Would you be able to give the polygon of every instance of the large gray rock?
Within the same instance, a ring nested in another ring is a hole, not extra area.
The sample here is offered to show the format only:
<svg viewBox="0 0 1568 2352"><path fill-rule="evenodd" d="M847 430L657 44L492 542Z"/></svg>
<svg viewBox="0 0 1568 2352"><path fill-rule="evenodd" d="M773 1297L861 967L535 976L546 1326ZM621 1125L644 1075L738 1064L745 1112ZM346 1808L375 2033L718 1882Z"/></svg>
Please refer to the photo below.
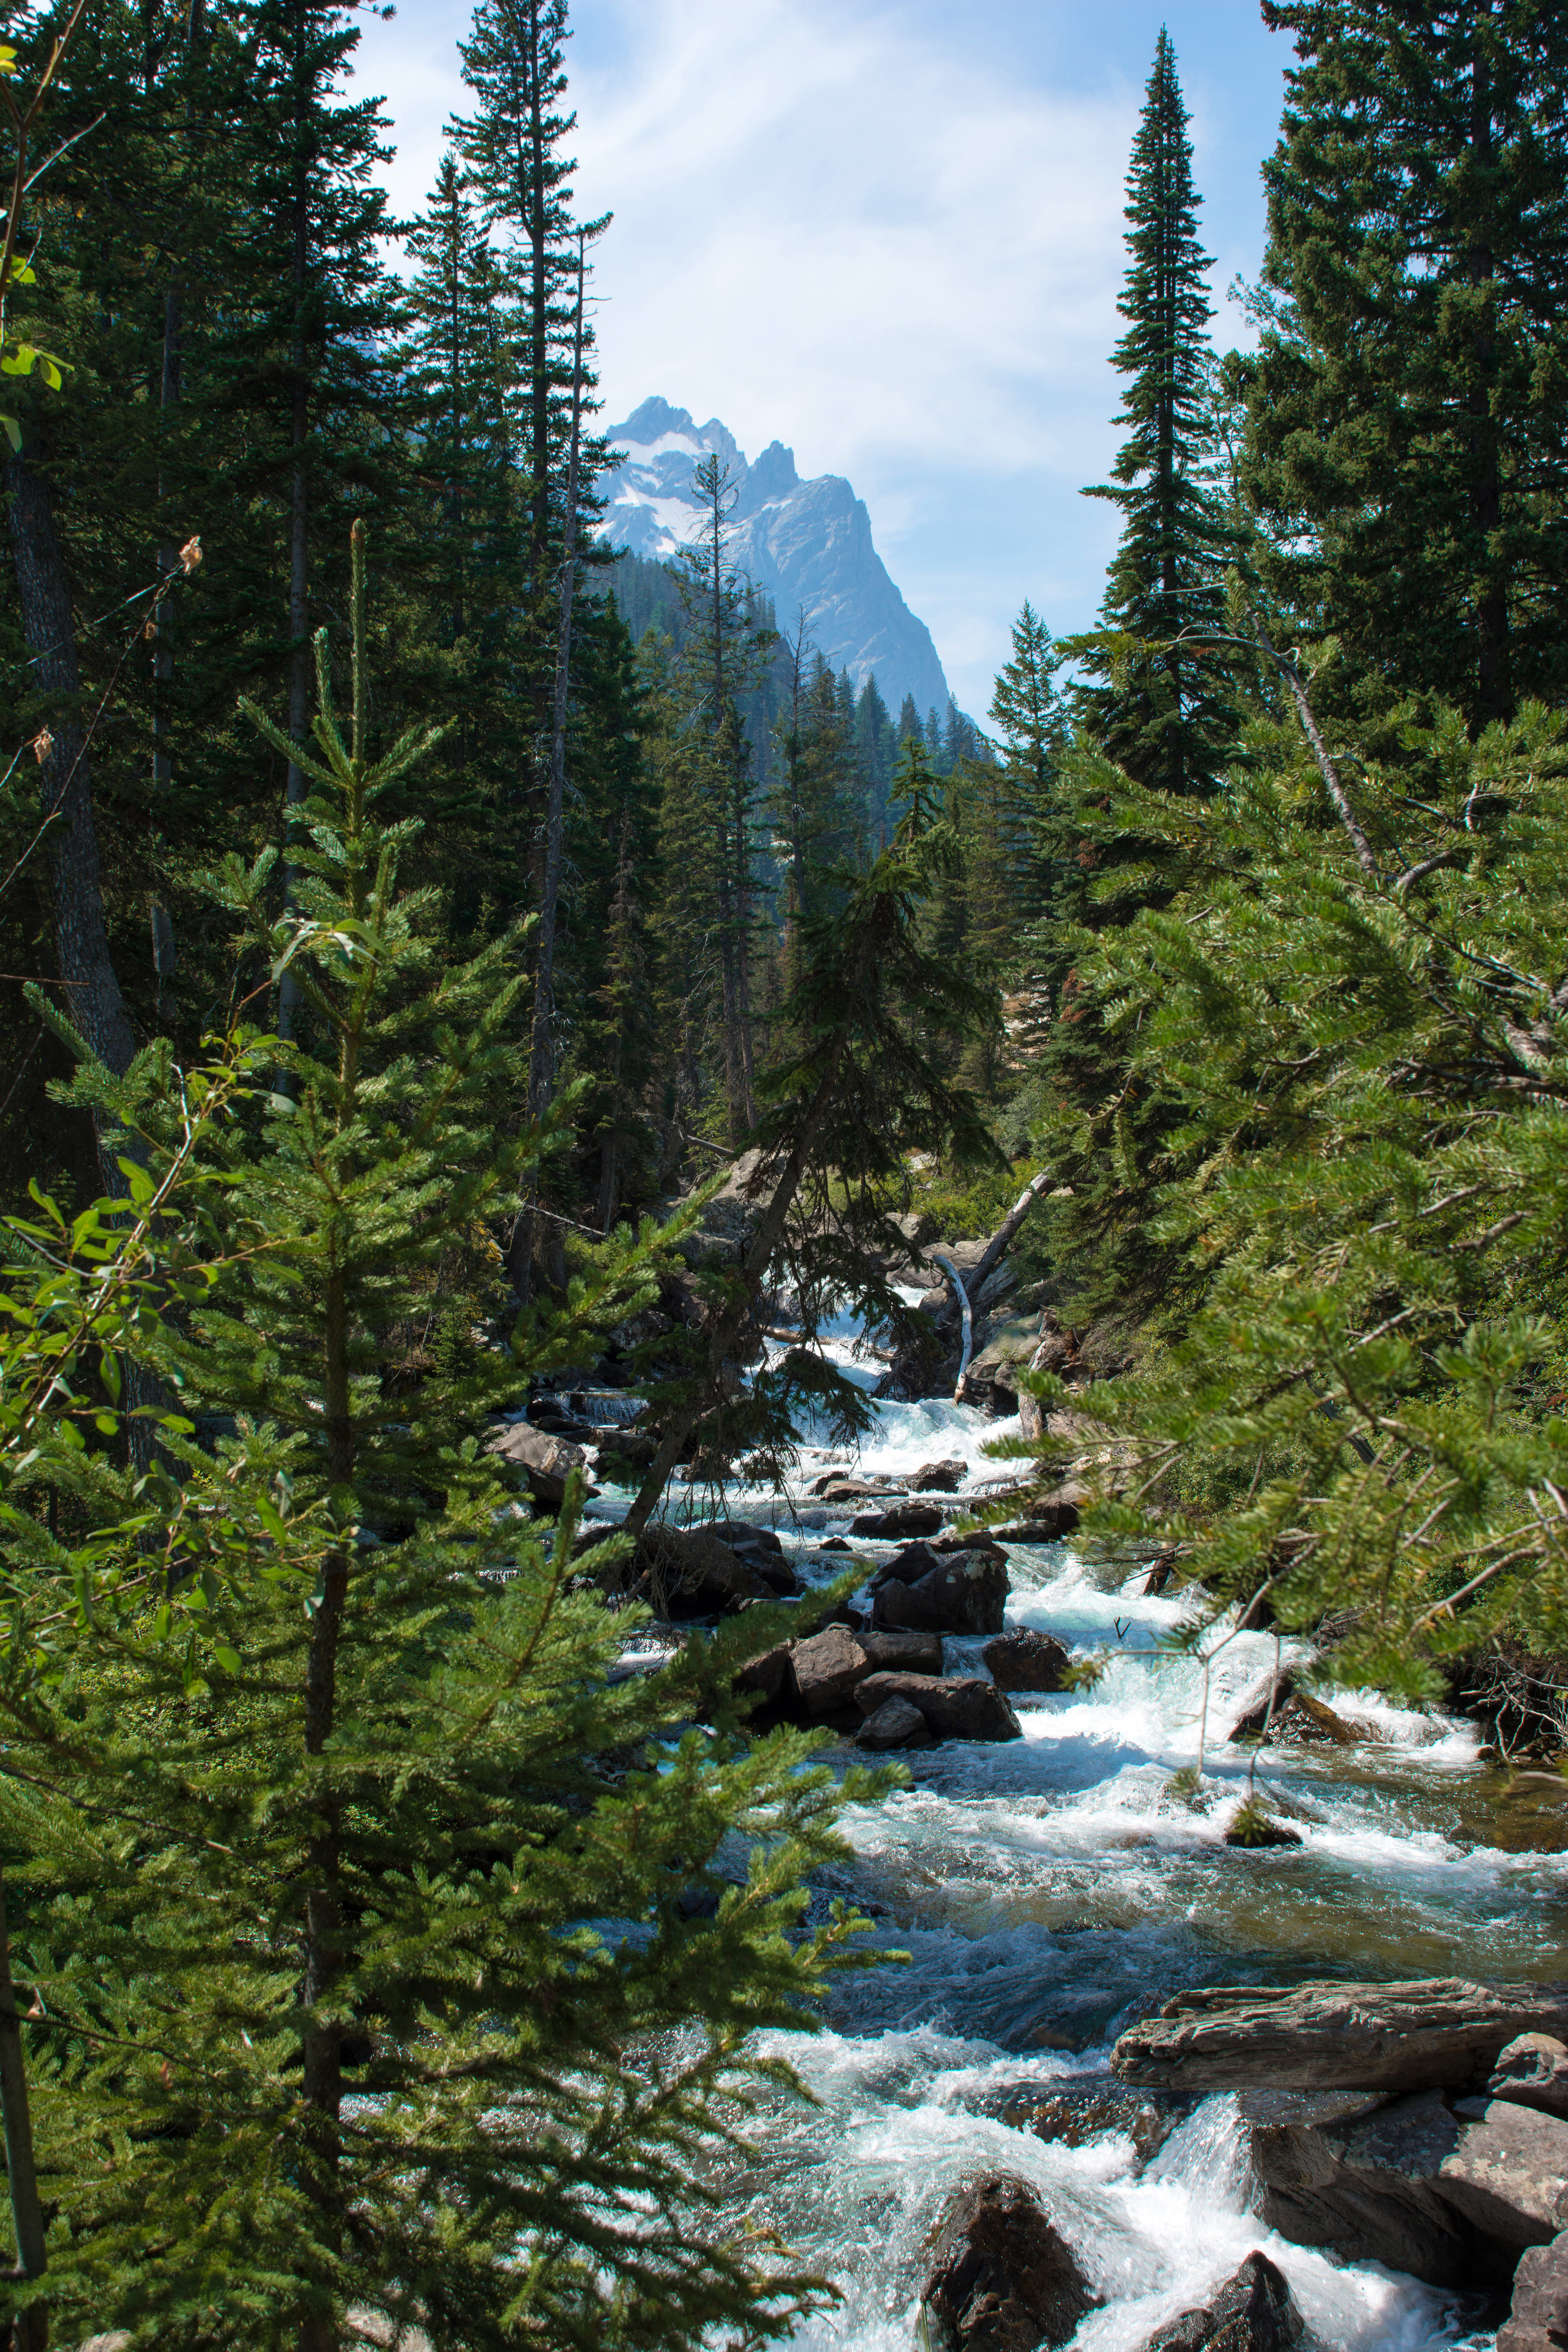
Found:
<svg viewBox="0 0 1568 2352"><path fill-rule="evenodd" d="M873 1591L889 1580L911 1584L941 1566L944 1551L964 1547L945 1546L941 1549L927 1540L916 1540L906 1545L888 1561L879 1566L870 1581Z"/></svg>
<svg viewBox="0 0 1568 2352"><path fill-rule="evenodd" d="M846 1626L831 1625L816 1634L792 1646L791 1666L799 1700L808 1717L824 1717L851 1700L857 1687L873 1671L872 1661L856 1636Z"/></svg>
<svg viewBox="0 0 1568 2352"><path fill-rule="evenodd" d="M1051 1693L1060 1691L1071 1659L1063 1643L1035 1629L1019 1629L1005 1633L987 1643L981 1655L997 1687L1005 1691Z"/></svg>
<svg viewBox="0 0 1568 2352"><path fill-rule="evenodd" d="M920 1710L935 1738L990 1741L1009 1740L1022 1737L1022 1728L1009 1701L994 1685L979 1678L954 1677L940 1678L897 1672L881 1672L868 1676L855 1687L856 1703L868 1717L891 1697L903 1698Z"/></svg>
<svg viewBox="0 0 1568 2352"><path fill-rule="evenodd" d="M1458 2146L1461 2126L1435 2090L1389 2103L1363 2093L1244 2093L1240 2105L1261 2221L1291 2242L1322 2249L1342 2261L1375 2261L1443 2288L1462 2287L1479 2266L1473 2229L1439 2192L1439 2168Z"/></svg>
<svg viewBox="0 0 1568 2352"><path fill-rule="evenodd" d="M1009 1583L1005 1569L988 1554L965 1552L947 1556L930 1572L910 1584L890 1580L878 1587L873 1602L873 1623L879 1628L934 1631L961 1635L1001 1633Z"/></svg>
<svg viewBox="0 0 1568 2352"><path fill-rule="evenodd" d="M1460 2124L1457 2147L1441 2160L1436 2185L1442 2196L1483 2234L1508 2248L1546 2245L1568 2224L1568 2122L1507 2101L1483 2102L1481 2114Z"/></svg>
<svg viewBox="0 0 1568 2352"><path fill-rule="evenodd" d="M884 1701L863 1723L855 1743L863 1748L881 1752L932 1745L933 1735L921 1712L904 1699L894 1696Z"/></svg>
<svg viewBox="0 0 1568 2352"><path fill-rule="evenodd" d="M1521 2256L1514 2276L1510 2317L1497 2336L1497 2352L1568 2352L1568 2232L1559 2234L1548 2246L1527 2250Z"/></svg>
<svg viewBox="0 0 1568 2352"><path fill-rule="evenodd" d="M586 1454L581 1447L524 1422L512 1423L487 1442L486 1451L521 1470L534 1498L552 1507L558 1507L564 1499L566 1479L571 1471L586 1469Z"/></svg>
<svg viewBox="0 0 1568 2352"><path fill-rule="evenodd" d="M1486 2086L1489 2095L1538 2109L1543 2113L1568 2119L1568 2045L1553 2036L1534 2032L1520 2036L1501 2052Z"/></svg>
<svg viewBox="0 0 1568 2352"><path fill-rule="evenodd" d="M1443 2087L1465 2092L1485 2081L1505 2046L1524 2032L1560 2034L1568 2024L1568 1985L1499 1986L1458 1979L1430 1979L1379 1985L1314 1980L1286 1989L1217 1987L1181 1994L1120 2037L1112 2065L1123 2080L1186 2090L1353 2088L1400 2091Z"/></svg>
<svg viewBox="0 0 1568 2352"><path fill-rule="evenodd" d="M900 1670L940 1677L942 1667L942 1642L940 1634L931 1632L861 1630L857 1636L874 1670Z"/></svg>
<svg viewBox="0 0 1568 2352"><path fill-rule="evenodd" d="M1041 1318L1037 1312L1020 1317L992 1319L982 1345L969 1365L956 1392L961 1402L985 1406L995 1412L1010 1413L1017 1410L1018 1375L1036 1353L1041 1336Z"/></svg>
<svg viewBox="0 0 1568 2352"><path fill-rule="evenodd" d="M1025 1517L991 1528L990 1533L1003 1544L1042 1544L1055 1541L1077 1528L1083 1507L1089 1499L1089 1490L1079 1482L1068 1481L1051 1492L1031 1500Z"/></svg>
<svg viewBox="0 0 1568 2352"><path fill-rule="evenodd" d="M911 1494L956 1492L968 1477L968 1464L962 1456L934 1461L922 1465L902 1481Z"/></svg>
<svg viewBox="0 0 1568 2352"><path fill-rule="evenodd" d="M959 2193L944 2220L923 2300L926 2309L962 2352L1034 2352L1068 2344L1087 2313L1101 2304L1074 2254L1045 2213L1033 2189L1016 2175L984 2177Z"/></svg>
<svg viewBox="0 0 1568 2352"><path fill-rule="evenodd" d="M1150 2340L1145 2352L1289 2352L1303 2341L1304 2326L1284 2275L1268 2257L1255 2250L1205 2306L1182 2314Z"/></svg>

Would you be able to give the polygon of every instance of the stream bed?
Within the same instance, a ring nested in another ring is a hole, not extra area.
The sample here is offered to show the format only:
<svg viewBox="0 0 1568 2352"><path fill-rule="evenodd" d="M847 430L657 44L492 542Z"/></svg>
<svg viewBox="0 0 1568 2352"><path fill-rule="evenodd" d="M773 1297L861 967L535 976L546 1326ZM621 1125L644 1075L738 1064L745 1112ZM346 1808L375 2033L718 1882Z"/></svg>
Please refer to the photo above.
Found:
<svg viewBox="0 0 1568 2352"><path fill-rule="evenodd" d="M750 2135L764 2154L731 2183L736 2208L837 2283L844 2300L797 2331L804 2352L910 2352L932 2232L953 2189L986 2168L1030 2180L1105 2300L1073 2338L1075 2352L1138 2352L1159 2326L1205 2298L1258 2245L1286 2273L1318 2352L1491 2346L1480 2310L1371 2263L1346 2267L1266 2231L1250 2212L1235 2098L1205 2100L1142 2168L1129 2137L1114 2133L1073 2147L1006 2123L1012 2103L1103 2071L1121 2027L1185 1986L1342 1978L1568 1978L1568 1785L1550 1772L1507 1774L1480 1763L1472 1727L1353 1693L1325 1694L1365 1738L1354 1748L1275 1744L1258 1759L1258 1793L1303 1836L1300 1848L1240 1852L1223 1843L1224 1821L1246 1790L1250 1752L1224 1743L1237 1697L1276 1657L1271 1635L1237 1635L1212 1661L1205 1786L1196 1810L1168 1790L1173 1773L1196 1761L1204 1668L1161 1645L1188 1604L1140 1597L1146 1569L1095 1562L1067 1543L1009 1549L1008 1625L1036 1627L1109 1665L1092 1690L1014 1698L1026 1737L1002 1745L949 1743L906 1756L912 1785L845 1822L854 1857L836 1887L874 1914L879 1944L910 1958L846 1979L821 2034L774 2038L816 2098L814 2107L780 2099ZM982 1446L1017 1427L942 1402L882 1405L855 1466L862 1476L904 1475L934 1457L966 1457L973 1484L998 1474ZM731 1485L719 1509L776 1529L807 1585L826 1582L846 1563L819 1550L861 1505L826 1508L805 1491L844 1454L805 1450L788 1495ZM980 1641L947 1638L943 1672L984 1674ZM617 1517L625 1501L606 1488L594 1512ZM869 1569L896 1546L857 1543ZM854 1368L847 1337L829 1344Z"/></svg>

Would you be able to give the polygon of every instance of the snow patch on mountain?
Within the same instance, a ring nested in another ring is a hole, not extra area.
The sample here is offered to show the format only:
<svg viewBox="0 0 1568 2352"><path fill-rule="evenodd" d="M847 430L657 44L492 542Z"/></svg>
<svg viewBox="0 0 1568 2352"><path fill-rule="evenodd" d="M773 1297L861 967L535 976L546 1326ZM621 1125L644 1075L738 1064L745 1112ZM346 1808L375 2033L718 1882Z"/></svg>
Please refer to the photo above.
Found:
<svg viewBox="0 0 1568 2352"><path fill-rule="evenodd" d="M752 464L719 418L697 425L689 412L654 396L606 432L610 446L626 454L600 483L607 502L602 530L611 544L655 560L666 560L692 540L701 516L690 487L695 466L710 451L726 460L738 493L731 518L733 560L760 591L773 599L779 628L789 634L804 611L809 637L836 669L847 669L858 691L873 672L885 702L896 718L905 693L912 695L920 713L948 709L949 689L930 631L907 605L874 548L868 509L844 478L827 475L802 482L791 450L774 439Z"/></svg>

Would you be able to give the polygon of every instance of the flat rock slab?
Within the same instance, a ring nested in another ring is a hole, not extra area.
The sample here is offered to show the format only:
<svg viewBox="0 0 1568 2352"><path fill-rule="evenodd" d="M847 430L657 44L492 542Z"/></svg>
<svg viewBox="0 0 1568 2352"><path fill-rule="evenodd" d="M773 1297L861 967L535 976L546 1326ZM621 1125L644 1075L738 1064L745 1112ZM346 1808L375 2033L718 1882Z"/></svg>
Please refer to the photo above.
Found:
<svg viewBox="0 0 1568 2352"><path fill-rule="evenodd" d="M1462 2126L1436 2090L1389 2102L1363 2093L1247 2093L1239 2102L1261 2220L1291 2242L1322 2249L1342 2261L1375 2261L1443 2288L1463 2287L1488 2265L1468 2222L1440 2194L1439 2168L1458 2145Z"/></svg>
<svg viewBox="0 0 1568 2352"><path fill-rule="evenodd" d="M868 1676L856 1687L855 1697L864 1715L870 1716L888 1700L896 1696L917 1707L935 1738L991 1741L1011 1740L1024 1736L1018 1719L1007 1699L993 1684L977 1677L936 1678L899 1672L882 1672Z"/></svg>
<svg viewBox="0 0 1568 2352"><path fill-rule="evenodd" d="M1547 2246L1527 2250L1521 2258L1514 2276L1510 2317L1497 2336L1497 2352L1561 2352L1568 2344L1568 2232L1563 2232Z"/></svg>
<svg viewBox="0 0 1568 2352"><path fill-rule="evenodd" d="M1311 1981L1283 1990L1219 1987L1183 1994L1121 2036L1112 2057L1113 2071L1126 2082L1201 2092L1257 2088L1412 2091L1434 2087L1467 2091L1485 2082L1504 2047L1525 2032L1561 2034L1568 2025L1568 1985L1499 1986L1455 1979L1383 1984Z"/></svg>
<svg viewBox="0 0 1568 2352"><path fill-rule="evenodd" d="M574 1470L586 1470L586 1456L582 1448L524 1421L511 1423L486 1443L486 1451L521 1470L530 1490L540 1502L557 1507L563 1501L567 1476Z"/></svg>
<svg viewBox="0 0 1568 2352"><path fill-rule="evenodd" d="M1205 2306L1184 2313L1149 2340L1145 2352L1290 2352L1304 2341L1304 2325L1284 2275L1268 2257L1255 2250Z"/></svg>
<svg viewBox="0 0 1568 2352"><path fill-rule="evenodd" d="M985 2177L960 2192L945 2216L922 2302L961 2352L1035 2352L1068 2344L1087 2313L1100 2303L1071 2249L1049 2220L1031 2187L1015 2175Z"/></svg>

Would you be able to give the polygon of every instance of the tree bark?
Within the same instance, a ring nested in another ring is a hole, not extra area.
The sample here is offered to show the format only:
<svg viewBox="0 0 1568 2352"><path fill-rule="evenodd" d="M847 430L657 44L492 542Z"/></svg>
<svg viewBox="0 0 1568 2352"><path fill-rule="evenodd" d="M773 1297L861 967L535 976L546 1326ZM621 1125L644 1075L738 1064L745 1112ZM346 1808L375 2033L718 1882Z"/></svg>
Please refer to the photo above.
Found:
<svg viewBox="0 0 1568 2352"><path fill-rule="evenodd" d="M47 2270L45 2227L38 2190L25 2061L11 1964L3 1878L0 1873L0 2112L3 2116L6 2166L20 2274L30 2281L43 2276ZM47 2306L36 2305L12 2324L11 2341L15 2352L46 2352L48 2333Z"/></svg>

